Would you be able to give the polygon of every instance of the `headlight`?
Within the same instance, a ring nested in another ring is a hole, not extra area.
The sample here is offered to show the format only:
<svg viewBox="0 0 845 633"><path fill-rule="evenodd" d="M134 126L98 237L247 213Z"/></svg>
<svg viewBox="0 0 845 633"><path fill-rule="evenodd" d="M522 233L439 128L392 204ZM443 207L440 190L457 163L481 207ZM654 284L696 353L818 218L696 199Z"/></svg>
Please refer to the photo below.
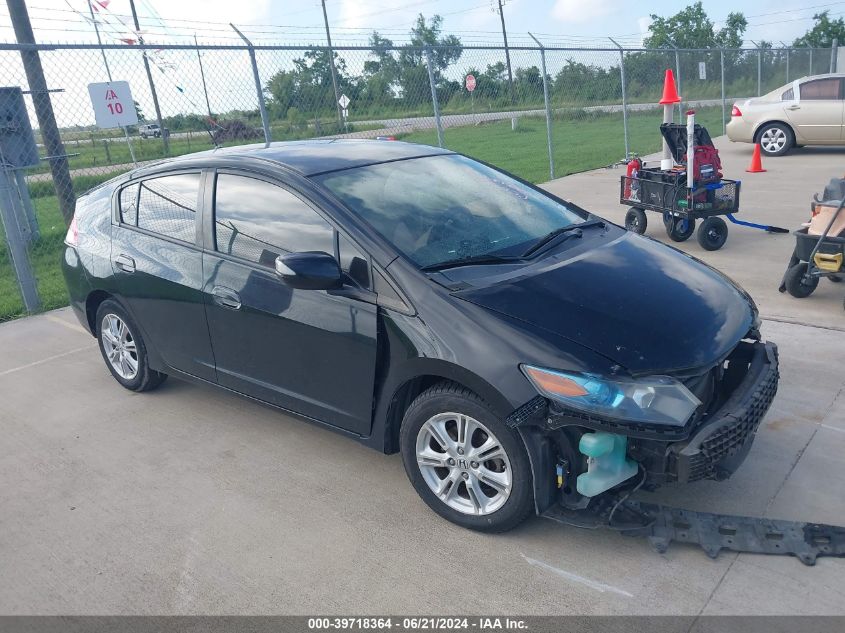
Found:
<svg viewBox="0 0 845 633"><path fill-rule="evenodd" d="M633 422L642 422L675 426L683 426L701 403L683 384L668 376L653 376L641 379L606 377L593 374L572 373L539 368L528 365L520 365L521 370L540 393L573 409L597 416Z"/></svg>

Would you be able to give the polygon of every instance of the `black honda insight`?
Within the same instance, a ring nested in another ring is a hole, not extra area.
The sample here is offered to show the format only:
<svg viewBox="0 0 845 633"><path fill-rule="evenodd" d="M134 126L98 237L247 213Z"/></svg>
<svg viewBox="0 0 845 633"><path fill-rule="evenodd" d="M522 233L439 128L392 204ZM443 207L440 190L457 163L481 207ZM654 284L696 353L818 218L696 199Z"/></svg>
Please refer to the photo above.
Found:
<svg viewBox="0 0 845 633"><path fill-rule="evenodd" d="M75 314L98 341L106 366L121 386L134 391L153 390L169 376L217 385L345 434L384 453L400 452L411 484L434 511L460 525L489 532L510 529L530 514L556 507L582 511L633 488L728 477L745 457L778 385L776 347L761 340L756 307L750 297L719 272L672 248L623 229L498 169L446 150L398 142L322 140L232 148L189 155L142 167L108 182L79 198L63 256L63 269Z"/></svg>

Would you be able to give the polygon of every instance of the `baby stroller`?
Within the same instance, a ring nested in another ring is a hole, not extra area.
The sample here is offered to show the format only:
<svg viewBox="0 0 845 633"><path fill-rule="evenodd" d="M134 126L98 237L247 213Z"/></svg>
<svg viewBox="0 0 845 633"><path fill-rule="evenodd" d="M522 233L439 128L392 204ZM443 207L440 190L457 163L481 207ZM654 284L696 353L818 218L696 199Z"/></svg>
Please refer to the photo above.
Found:
<svg viewBox="0 0 845 633"><path fill-rule="evenodd" d="M779 290L798 298L806 298L817 288L820 277L826 277L834 282L841 282L845 276L845 213L842 209L845 205L845 178L831 179L821 199L815 194L812 206L812 217L809 223L794 233L797 241Z"/></svg>

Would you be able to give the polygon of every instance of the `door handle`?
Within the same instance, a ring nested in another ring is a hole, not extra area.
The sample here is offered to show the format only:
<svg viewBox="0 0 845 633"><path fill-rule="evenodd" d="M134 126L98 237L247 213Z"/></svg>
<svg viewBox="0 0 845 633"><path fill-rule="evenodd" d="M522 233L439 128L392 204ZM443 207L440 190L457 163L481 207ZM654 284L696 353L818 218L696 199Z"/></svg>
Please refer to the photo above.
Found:
<svg viewBox="0 0 845 633"><path fill-rule="evenodd" d="M114 262L117 267L121 270L128 273L135 273L136 267L134 259L124 254L121 254L115 258Z"/></svg>
<svg viewBox="0 0 845 633"><path fill-rule="evenodd" d="M216 286L213 287L211 292L213 300L216 304L229 309L238 310L241 308L242 304L239 294L233 290L225 287Z"/></svg>
<svg viewBox="0 0 845 633"><path fill-rule="evenodd" d="M792 105L785 108L788 110L794 111L800 109L800 106L798 105Z"/></svg>

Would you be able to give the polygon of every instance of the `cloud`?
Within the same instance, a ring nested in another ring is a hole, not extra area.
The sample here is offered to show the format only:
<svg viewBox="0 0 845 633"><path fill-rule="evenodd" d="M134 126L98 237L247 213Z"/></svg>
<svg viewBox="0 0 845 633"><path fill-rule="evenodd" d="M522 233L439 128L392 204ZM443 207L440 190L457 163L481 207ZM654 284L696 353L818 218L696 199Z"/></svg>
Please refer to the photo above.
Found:
<svg viewBox="0 0 845 633"><path fill-rule="evenodd" d="M605 16L612 12L619 2L612 0L592 0L588 3L581 0L556 0L551 12L551 16L558 21L571 24L582 24Z"/></svg>
<svg viewBox="0 0 845 633"><path fill-rule="evenodd" d="M233 2L233 0L179 0L175 1L157 0L148 1L165 20L201 20L215 22L255 22L268 17L271 0L249 0L242 2ZM129 13L129 7L128 0L115 0L108 6L111 11L119 13Z"/></svg>

